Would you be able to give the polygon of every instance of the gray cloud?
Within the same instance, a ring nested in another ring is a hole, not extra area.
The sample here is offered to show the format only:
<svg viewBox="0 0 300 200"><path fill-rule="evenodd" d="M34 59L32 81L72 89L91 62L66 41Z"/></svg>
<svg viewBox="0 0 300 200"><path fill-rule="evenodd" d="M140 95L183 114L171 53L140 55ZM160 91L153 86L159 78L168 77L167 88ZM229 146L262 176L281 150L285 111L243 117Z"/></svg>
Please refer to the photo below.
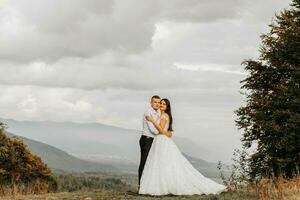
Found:
<svg viewBox="0 0 300 200"><path fill-rule="evenodd" d="M127 54L139 52L148 48L151 42L151 37L154 32L154 22L151 15L152 9L151 5L147 6L143 6L140 1L101 1L101 4L97 1L52 1L44 2L33 0L21 3L17 1L10 1L3 8L1 14L3 17L0 24L0 29L2 33L0 37L1 44L0 51L0 58L4 60L26 62L37 60L42 60L48 62L53 62L65 57L89 57L105 51L113 50L123 52ZM136 4L137 8L132 8L132 4Z"/></svg>
<svg viewBox="0 0 300 200"><path fill-rule="evenodd" d="M221 66L217 69L210 70L211 66L204 68L201 66L195 70L191 70L184 65L179 67L176 65L170 67L150 66L146 64L139 66L140 60L133 60L124 62L122 67L118 66L113 66L113 62L106 58L90 60L81 60L77 58L62 60L51 65L41 62L36 62L22 67L9 64L0 66L0 83L8 85L33 85L57 88L77 88L91 90L113 88L119 88L137 90L168 89L183 88L232 88L245 75L231 71L224 71ZM111 67L105 67L106 59Z"/></svg>
<svg viewBox="0 0 300 200"><path fill-rule="evenodd" d="M191 0L187 1L179 0L171 0L173 1L168 0L166 1L162 0L159 1L160 13L160 18L167 19L173 21L182 21L205 22L209 22L227 19L235 18L239 16L239 9L242 9L245 3L241 0L228 0L224 1L212 0Z"/></svg>
<svg viewBox="0 0 300 200"><path fill-rule="evenodd" d="M278 2L265 12L257 8L258 4L237 0L222 2L214 0L188 1L179 0L169 1L138 1L134 0L122 1L97 1L93 0L89 1L44 1L30 0L25 2L9 1L2 5L0 12L0 45L0 84L15 85L35 85L47 87L64 87L86 89L126 88L136 90L160 88L220 88L233 87L242 77L243 70L240 64L243 59L255 57L258 49L260 32L266 30L267 25L260 25L253 19L261 13L270 17L272 11L284 6L282 2ZM191 71L189 66L196 66L196 70ZM270 6L272 2L268 0L264 4ZM255 8L261 12L255 13Z"/></svg>
<svg viewBox="0 0 300 200"><path fill-rule="evenodd" d="M236 19L251 14L255 16L266 15L270 15L273 9L259 9L262 7L271 6L273 2L267 1L263 3L256 1L247 2L242 0L230 0L226 1L208 0L175 0L171 1L159 0L144 1L130 0L125 1L121 0L92 0L88 1L78 0L67 0L62 2L58 0L48 1L31 0L23 1L12 0L3 3L0 12L0 59L8 61L27 62L34 61L55 62L65 57L81 57L85 58L94 56L107 51L117 51L126 54L137 54L149 50L154 33L156 24L163 21L171 21L184 23L189 22L197 23L201 22L205 23L230 19ZM276 2L277 6L284 4ZM256 12L257 8L260 12Z"/></svg>

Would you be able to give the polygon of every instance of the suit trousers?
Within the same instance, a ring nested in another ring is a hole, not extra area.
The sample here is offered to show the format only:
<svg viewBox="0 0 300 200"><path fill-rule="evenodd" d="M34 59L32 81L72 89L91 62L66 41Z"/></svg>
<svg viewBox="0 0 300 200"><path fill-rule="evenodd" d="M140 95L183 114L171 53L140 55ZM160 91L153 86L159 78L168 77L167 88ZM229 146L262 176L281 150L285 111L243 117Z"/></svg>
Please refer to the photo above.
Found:
<svg viewBox="0 0 300 200"><path fill-rule="evenodd" d="M154 139L153 137L149 137L149 136L142 135L139 141L140 149L141 154L139 167L138 172L138 176L139 180L138 181L138 185L140 185L140 182L143 171L151 146Z"/></svg>

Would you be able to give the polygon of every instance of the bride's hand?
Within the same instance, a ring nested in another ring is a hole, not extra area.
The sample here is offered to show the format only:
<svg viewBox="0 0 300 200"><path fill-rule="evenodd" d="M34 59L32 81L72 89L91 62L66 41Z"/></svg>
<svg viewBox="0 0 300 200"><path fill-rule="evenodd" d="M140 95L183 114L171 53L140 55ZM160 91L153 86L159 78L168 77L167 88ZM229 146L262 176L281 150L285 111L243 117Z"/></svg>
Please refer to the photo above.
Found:
<svg viewBox="0 0 300 200"><path fill-rule="evenodd" d="M154 120L154 119L151 115L147 115L146 118L147 120L153 122Z"/></svg>
<svg viewBox="0 0 300 200"><path fill-rule="evenodd" d="M167 131L165 135L170 138L172 137L173 133L173 131Z"/></svg>

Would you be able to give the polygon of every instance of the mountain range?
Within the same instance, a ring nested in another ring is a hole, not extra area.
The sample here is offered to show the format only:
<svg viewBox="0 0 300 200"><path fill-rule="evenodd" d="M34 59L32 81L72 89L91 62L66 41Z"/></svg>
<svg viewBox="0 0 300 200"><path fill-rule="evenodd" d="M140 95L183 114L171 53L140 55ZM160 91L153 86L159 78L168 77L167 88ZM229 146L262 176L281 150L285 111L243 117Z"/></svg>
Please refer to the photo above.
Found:
<svg viewBox="0 0 300 200"><path fill-rule="evenodd" d="M85 171L96 171L118 173L116 172L136 174L139 160L139 138L141 133L139 131L127 129L96 123L55 122L51 121L19 121L11 119L0 119L0 120L8 125L7 131L10 137L15 136L21 137L28 146L30 150L42 158L47 163L50 168L68 171L84 172ZM216 163L206 161L200 158L206 151L202 149L189 139L181 138L175 136L173 139L186 158L202 173L208 177L218 179L219 177L219 171L217 170Z"/></svg>

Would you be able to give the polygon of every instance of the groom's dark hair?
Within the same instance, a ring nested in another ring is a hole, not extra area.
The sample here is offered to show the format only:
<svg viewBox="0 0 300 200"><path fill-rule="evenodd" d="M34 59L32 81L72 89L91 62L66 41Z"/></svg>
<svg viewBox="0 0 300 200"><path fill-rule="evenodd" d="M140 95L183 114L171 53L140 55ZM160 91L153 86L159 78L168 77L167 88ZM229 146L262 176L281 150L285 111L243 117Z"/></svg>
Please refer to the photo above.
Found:
<svg viewBox="0 0 300 200"><path fill-rule="evenodd" d="M152 102L152 99L159 99L161 98L157 95L153 95L155 96L152 96L151 100Z"/></svg>

